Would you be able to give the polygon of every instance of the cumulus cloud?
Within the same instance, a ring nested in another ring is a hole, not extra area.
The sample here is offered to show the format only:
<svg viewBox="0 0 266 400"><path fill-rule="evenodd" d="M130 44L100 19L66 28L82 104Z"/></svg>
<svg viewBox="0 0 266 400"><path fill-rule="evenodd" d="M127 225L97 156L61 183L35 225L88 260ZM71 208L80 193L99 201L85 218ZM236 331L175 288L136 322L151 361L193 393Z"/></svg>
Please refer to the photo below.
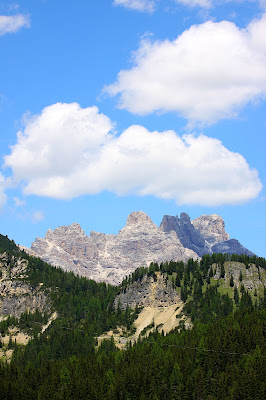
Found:
<svg viewBox="0 0 266 400"><path fill-rule="evenodd" d="M121 195L133 194L138 195L151 195L166 199L173 199L179 204L199 204L206 205L237 204L256 197L262 187L256 171L250 168L244 157L225 148L219 140L204 136L186 135L181 137L173 131L157 132L150 132L142 126L134 125L125 130L120 136L112 132L112 122L95 107L82 109L77 103L71 104L55 104L44 109L40 115L29 118L23 131L18 133L17 143L11 147L11 154L5 157L5 166L12 168L14 180L24 182L24 193L61 199L69 199L86 194L96 194L102 191L108 191Z"/></svg>
<svg viewBox="0 0 266 400"><path fill-rule="evenodd" d="M8 16L0 15L0 36L9 33L14 33L24 27L29 28L30 26L30 19L28 15L18 14L19 15Z"/></svg>
<svg viewBox="0 0 266 400"><path fill-rule="evenodd" d="M259 20L255 20L245 29L240 29L232 22L224 21L217 23L209 21L202 24L193 26L172 41L167 40L151 42L150 39L144 39L133 56L134 65L131 69L120 71L116 82L104 88L104 92L119 97L118 107L136 114L145 115L156 111L161 112L175 111L187 119L193 124L210 124L224 118L231 118L237 116L240 109L250 102L265 97L266 93L266 14Z"/></svg>
<svg viewBox="0 0 266 400"><path fill-rule="evenodd" d="M6 165L12 166L15 180L20 181L26 177L32 180L54 176L64 176L70 174L75 168L81 164L86 164L87 160L92 161L97 157L98 149L111 138L109 133L112 128L112 124L109 118L99 113L97 107L87 108L83 109L76 103L66 104L58 103L45 108L40 115L25 117L25 128L23 132L19 131L17 135L17 144L12 147L12 152L10 156L6 157Z"/></svg>
<svg viewBox="0 0 266 400"><path fill-rule="evenodd" d="M143 12L153 12L155 8L156 1L154 0L114 0L113 3L115 5L119 6L123 6L130 9L135 10L137 10Z"/></svg>

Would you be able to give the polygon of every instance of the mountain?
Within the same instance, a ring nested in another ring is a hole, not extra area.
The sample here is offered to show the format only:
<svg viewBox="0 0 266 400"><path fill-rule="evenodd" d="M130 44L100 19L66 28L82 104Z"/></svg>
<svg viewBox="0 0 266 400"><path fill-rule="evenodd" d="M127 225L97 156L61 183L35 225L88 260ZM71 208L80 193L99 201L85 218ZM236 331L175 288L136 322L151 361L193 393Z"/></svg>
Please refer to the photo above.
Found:
<svg viewBox="0 0 266 400"><path fill-rule="evenodd" d="M200 257L204 254L220 253L237 254L245 254L251 256L255 254L244 247L235 239L229 239L229 235L225 230L225 224L222 218L218 214L207 215L203 215L191 221L189 215L185 213L181 213L179 218L176 216L171 216L165 215L160 225L160 229L165 232L175 231L176 234L183 246L196 252Z"/></svg>
<svg viewBox="0 0 266 400"><path fill-rule="evenodd" d="M108 235L92 231L88 237L78 223L73 223L72 225L59 227L54 230L49 229L44 238L38 238L33 242L29 253L38 256L45 261L66 271L72 271L78 275L87 277L98 281L104 281L111 284L119 284L123 278L133 272L136 268L149 265L152 261L159 263L172 260L185 262L190 258L196 259L207 253L212 253L215 245L220 244L220 251L232 253L253 255L253 253L246 249L235 241L229 241L229 235L225 232L224 223L221 217L215 214L208 216L202 216L192 221L186 213L181 213L180 218L176 216L164 216L159 228L153 223L149 216L141 211L131 213L128 217L126 225L117 235Z"/></svg>
<svg viewBox="0 0 266 400"><path fill-rule="evenodd" d="M210 215L203 215L197 218L192 221L193 226L199 231L210 247L217 243L229 240L229 236L225 229L225 224L223 220L220 216L216 214Z"/></svg>
<svg viewBox="0 0 266 400"><path fill-rule="evenodd" d="M190 258L196 259L198 256L195 252L183 246L174 232L164 232L158 228L143 211L131 213L128 217L126 225L117 235L107 235L103 233L90 232L90 236L85 235L79 224L75 223L69 226L63 226L58 228L53 231L49 229L44 238L37 238L32 244L31 249L38 256L47 262L55 266L59 266L66 271L72 271L80 276L84 276L99 281L104 281L113 284L117 284L121 282L123 278L133 272L137 267L149 265L152 262L160 263L167 260L181 260L186 261Z"/></svg>
<svg viewBox="0 0 266 400"><path fill-rule="evenodd" d="M196 229L192 223L191 223L189 215L185 213L181 213L179 218L176 216L172 216L166 215L164 216L159 228L161 230L164 232L169 232L174 231L182 244L186 248L188 248L196 252L200 257L204 254L208 253L210 250L210 246L201 233L200 230Z"/></svg>
<svg viewBox="0 0 266 400"><path fill-rule="evenodd" d="M243 245L241 245L239 241L235 239L231 239L229 240L223 241L212 246L211 250L215 253L219 253L236 254L243 254L247 255L251 257L255 254L254 253L245 248Z"/></svg>

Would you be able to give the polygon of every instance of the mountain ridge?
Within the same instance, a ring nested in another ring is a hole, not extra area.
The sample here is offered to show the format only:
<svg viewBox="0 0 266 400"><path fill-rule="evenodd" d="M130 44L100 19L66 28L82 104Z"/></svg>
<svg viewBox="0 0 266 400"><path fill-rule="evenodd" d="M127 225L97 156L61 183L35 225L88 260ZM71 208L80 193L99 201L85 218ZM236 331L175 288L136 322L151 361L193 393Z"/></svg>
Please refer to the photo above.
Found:
<svg viewBox="0 0 266 400"><path fill-rule="evenodd" d="M196 259L207 253L212 253L212 247L219 244L228 250L233 243L234 253L253 255L253 253L236 242L230 242L229 237L224 228L224 222L221 217L215 214L208 216L202 216L191 222L187 213L181 213L180 218L172 216L164 216L159 228L144 211L130 213L127 219L126 225L115 235L100 233L91 231L90 236L86 235L80 225L76 223L66 226L62 226L53 230L49 229L44 238L36 238L29 251L49 263L68 271L73 271L75 274L99 281L104 281L111 284L119 284L123 278L133 272L136 268L148 265L152 262L179 261L186 261L190 258Z"/></svg>

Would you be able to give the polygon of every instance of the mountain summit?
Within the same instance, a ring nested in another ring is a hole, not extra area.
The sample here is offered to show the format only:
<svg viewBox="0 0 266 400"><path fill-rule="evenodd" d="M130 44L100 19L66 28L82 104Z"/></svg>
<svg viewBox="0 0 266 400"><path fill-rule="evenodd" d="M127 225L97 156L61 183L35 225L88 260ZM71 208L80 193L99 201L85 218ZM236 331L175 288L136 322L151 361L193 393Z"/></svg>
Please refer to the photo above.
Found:
<svg viewBox="0 0 266 400"><path fill-rule="evenodd" d="M253 253L246 249L237 241L229 241L229 236L224 229L224 221L218 215L202 216L191 222L187 213L181 213L180 218L172 216L164 216L159 228L152 221L148 215L143 212L133 212L128 216L126 226L120 230L117 235L109 235L92 231L88 237L78 223L74 223L68 226L61 226L54 230L48 229L44 238L36 238L31 247L31 252L48 262L67 271L99 281L103 281L113 284L118 284L126 276L133 272L136 268L149 265L152 261L159 263L172 260L185 262L190 258L196 259L204 254L213 252L213 246L220 245L221 252L230 252L231 246L234 253L253 255Z"/></svg>

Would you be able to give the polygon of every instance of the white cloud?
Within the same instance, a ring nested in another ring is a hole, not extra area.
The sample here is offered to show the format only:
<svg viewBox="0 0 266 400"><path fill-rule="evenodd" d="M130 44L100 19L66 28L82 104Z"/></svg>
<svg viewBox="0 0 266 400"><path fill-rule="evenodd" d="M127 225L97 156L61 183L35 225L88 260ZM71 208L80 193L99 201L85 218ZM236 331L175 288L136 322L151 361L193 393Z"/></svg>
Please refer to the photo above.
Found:
<svg viewBox="0 0 266 400"><path fill-rule="evenodd" d="M28 15L18 14L19 15L8 16L0 15L0 36L9 33L14 33L21 29L21 28L26 27L26 28L30 27L30 19Z"/></svg>
<svg viewBox="0 0 266 400"><path fill-rule="evenodd" d="M255 20L245 29L240 29L233 23L226 21L217 23L209 21L199 25L192 26L173 41L166 40L151 42L148 38L142 41L139 49L133 54L134 66L129 70L122 70L118 75L117 81L112 85L105 87L104 91L113 96L119 96L119 107L133 113L143 115L157 111L162 112L176 111L192 123L209 124L224 118L236 117L240 109L250 102L266 96L266 14L259 20Z"/></svg>
<svg viewBox="0 0 266 400"><path fill-rule="evenodd" d="M156 6L160 0L113 0L113 4L119 6L123 6L126 8L143 12L152 12L155 10ZM253 2L257 0L175 0L176 3L192 8L195 7L199 7L205 9L209 9L222 4L227 3L234 2L238 3L245 2ZM266 0L258 0L259 7L265 10L266 6ZM162 3L167 3L163 0Z"/></svg>
<svg viewBox="0 0 266 400"><path fill-rule="evenodd" d="M14 197L13 200L16 207L23 207L26 203L25 201L18 198L19 197Z"/></svg>
<svg viewBox="0 0 266 400"><path fill-rule="evenodd" d="M262 9L266 8L266 0L175 0L177 4L178 3L189 7L199 7L207 9L217 6L222 5L224 5L224 3L236 3L253 2L257 2L258 4Z"/></svg>
<svg viewBox="0 0 266 400"><path fill-rule="evenodd" d="M192 7L198 6L204 8L210 8L212 5L213 1L211 0L175 0L176 2L187 6Z"/></svg>
<svg viewBox="0 0 266 400"><path fill-rule="evenodd" d="M83 109L76 103L66 104L58 103L45 108L39 116L26 116L24 132L19 131L17 135L17 144L11 147L12 151L11 155L6 158L6 164L12 166L14 174L14 178L19 181L25 178L32 180L50 176L63 176L71 173L80 164L87 163L87 158L91 162L97 155L98 150L110 137L109 133L112 128L111 121L106 116L98 113L97 107Z"/></svg>
<svg viewBox="0 0 266 400"><path fill-rule="evenodd" d="M143 12L153 12L155 8L156 2L155 0L114 0L113 3L115 5L119 6L123 6L130 9L135 10L137 10Z"/></svg>
<svg viewBox="0 0 266 400"><path fill-rule="evenodd" d="M251 169L241 154L231 152L218 140L201 135L197 137L193 135L178 136L174 131L158 132L150 132L141 126L131 126L120 135L111 134L112 124L107 117L99 113L96 107L82 109L75 104L55 104L44 109L40 115L29 119L23 132L19 132L17 144L11 147L11 154L5 157L5 166L12 168L14 179L18 182L23 181L25 186L24 193L61 199L68 199L86 194L96 194L106 190L121 195L131 194L142 195L153 195L160 198L173 199L179 204L200 204L204 205L237 204L256 197L260 191L262 186L255 170Z"/></svg>
<svg viewBox="0 0 266 400"><path fill-rule="evenodd" d="M43 212L41 211L35 211L34 213L33 211L32 217L31 219L33 223L37 223L43 220L44 218Z"/></svg>

